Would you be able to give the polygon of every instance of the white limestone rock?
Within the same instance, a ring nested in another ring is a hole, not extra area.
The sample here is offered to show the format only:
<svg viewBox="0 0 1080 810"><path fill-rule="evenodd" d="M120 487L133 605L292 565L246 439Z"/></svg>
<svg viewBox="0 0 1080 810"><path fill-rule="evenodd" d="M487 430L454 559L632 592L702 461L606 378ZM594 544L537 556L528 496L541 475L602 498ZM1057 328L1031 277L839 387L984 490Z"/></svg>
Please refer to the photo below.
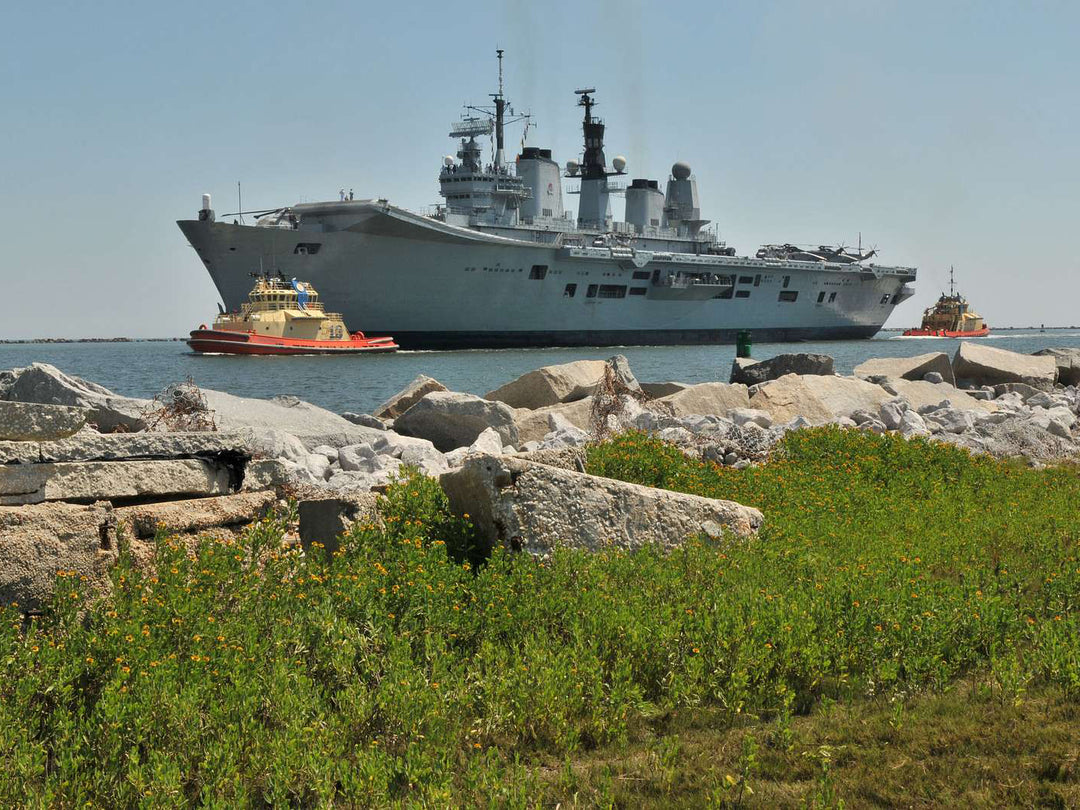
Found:
<svg viewBox="0 0 1080 810"><path fill-rule="evenodd" d="M105 434L119 430L128 432L143 430L146 424L142 413L151 401L130 398L119 395L95 383L64 373L54 366L44 363L34 363L29 367L13 369L7 372L2 395L2 399L13 402L61 405L86 409L86 421Z"/></svg>
<svg viewBox="0 0 1080 810"><path fill-rule="evenodd" d="M378 454L370 444L363 443L343 447L338 449L338 463L341 471L359 471L367 468L367 462Z"/></svg>
<svg viewBox="0 0 1080 810"><path fill-rule="evenodd" d="M502 402L514 408L535 409L582 399L592 395L598 383L603 377L606 363L599 360L580 360L569 363L543 367L527 373L485 395L485 399Z"/></svg>
<svg viewBox="0 0 1080 810"><path fill-rule="evenodd" d="M962 433L971 430L975 425L975 418L971 411L948 407L936 410L923 416L925 421L933 432Z"/></svg>
<svg viewBox="0 0 1080 810"><path fill-rule="evenodd" d="M513 410L514 421L518 431L520 444L534 441L538 443L550 432L549 415L557 412L577 428L587 431L591 429L593 397L589 396L583 399L532 410L523 408Z"/></svg>
<svg viewBox="0 0 1080 810"><path fill-rule="evenodd" d="M435 392L446 391L446 387L433 378L421 374L417 377L403 389L374 410L373 415L381 419L395 419L414 405L427 394Z"/></svg>
<svg viewBox="0 0 1080 810"><path fill-rule="evenodd" d="M400 457L400 463L418 468L423 473L430 476L437 476L449 469L445 456L432 445L425 446L419 445L413 445L404 449Z"/></svg>
<svg viewBox="0 0 1080 810"><path fill-rule="evenodd" d="M848 417L857 410L866 410L876 414L883 402L890 398L889 394L879 386L851 377L810 375L800 376L791 374L757 386L750 397L750 407L768 412L776 423L784 423L800 415L815 424L822 424Z"/></svg>
<svg viewBox="0 0 1080 810"><path fill-rule="evenodd" d="M480 533L491 546L501 545L539 555L548 555L558 546L594 551L615 547L629 550L653 544L669 549L680 545L688 539L705 534L722 539L746 538L755 534L764 521L759 511L733 502L710 499L616 481L511 457L477 456L468 458L462 468L443 475L440 481L455 514L469 513Z"/></svg>
<svg viewBox="0 0 1080 810"><path fill-rule="evenodd" d="M500 455L504 453L503 444L497 431L492 428L486 428L468 448L468 453L473 454L478 454Z"/></svg>
<svg viewBox="0 0 1080 810"><path fill-rule="evenodd" d="M326 480L330 475L330 460L326 455L319 453L311 453L303 460L303 465L311 474L316 480Z"/></svg>
<svg viewBox="0 0 1080 810"><path fill-rule="evenodd" d="M271 428L246 428L236 432L242 438L250 450L253 456L272 459L277 458L294 462L302 463L309 453L303 443L295 436L282 430Z"/></svg>
<svg viewBox="0 0 1080 810"><path fill-rule="evenodd" d="M66 438L75 434L86 424L87 412L86 408L35 403L0 401L0 441L51 441Z"/></svg>
<svg viewBox="0 0 1080 810"><path fill-rule="evenodd" d="M905 400L897 400L893 399L882 404L879 410L879 418L883 425L889 430L898 430L901 424L903 413L910 408Z"/></svg>
<svg viewBox="0 0 1080 810"><path fill-rule="evenodd" d="M928 436L931 432L922 416L916 411L908 409L902 412L898 429L902 436L909 438L916 436Z"/></svg>
<svg viewBox="0 0 1080 810"><path fill-rule="evenodd" d="M471 444L485 428L492 427L498 432L503 444L518 445L519 433L514 420L514 411L504 403L486 400L469 394L454 392L435 392L426 395L407 411L395 420L395 430L405 435L427 439L443 452Z"/></svg>
<svg viewBox="0 0 1080 810"><path fill-rule="evenodd" d="M255 433L271 430L281 431L297 437L309 451L321 445L328 445L334 448L362 442L369 442L383 431L354 424L332 412L293 397L276 397L268 400L235 396L224 392L202 389L209 406L213 412L218 429L228 431L242 431L250 428Z"/></svg>
<svg viewBox="0 0 1080 810"><path fill-rule="evenodd" d="M954 384L953 371L947 354L943 352L932 352L912 357L896 358L874 358L863 362L854 368L854 376L867 380L873 377L879 378L902 379L914 381L924 381L929 374L939 375L933 382Z"/></svg>
<svg viewBox="0 0 1080 810"><path fill-rule="evenodd" d="M673 415L677 417L692 415L713 415L725 417L734 409L747 409L751 407L747 386L738 383L734 384L715 382L691 385L673 394L660 398L657 402L666 404L670 407Z"/></svg>
<svg viewBox="0 0 1080 810"><path fill-rule="evenodd" d="M943 402L947 402L950 408L991 412L997 408L997 404L978 400L975 395L976 391L965 392L947 383L934 384L923 380L891 379L882 387L909 402L910 406L917 410L928 405L938 406Z"/></svg>
<svg viewBox="0 0 1080 810"><path fill-rule="evenodd" d="M0 466L0 505L18 505L60 500L90 502L174 497L181 496L196 497L227 494L234 489L234 473L227 467L209 460L197 459L156 460L22 464L11 464Z"/></svg>
<svg viewBox="0 0 1080 810"><path fill-rule="evenodd" d="M1054 357L1025 355L990 346L968 342L962 342L953 359L953 370L957 379L971 380L980 385L1019 382L1046 389L1052 386L1057 376L1057 364Z"/></svg>
<svg viewBox="0 0 1080 810"><path fill-rule="evenodd" d="M750 408L738 408L730 411L729 416L734 424L741 427L749 423L753 423L763 428L770 428L773 424L773 420L769 412L762 410Z"/></svg>

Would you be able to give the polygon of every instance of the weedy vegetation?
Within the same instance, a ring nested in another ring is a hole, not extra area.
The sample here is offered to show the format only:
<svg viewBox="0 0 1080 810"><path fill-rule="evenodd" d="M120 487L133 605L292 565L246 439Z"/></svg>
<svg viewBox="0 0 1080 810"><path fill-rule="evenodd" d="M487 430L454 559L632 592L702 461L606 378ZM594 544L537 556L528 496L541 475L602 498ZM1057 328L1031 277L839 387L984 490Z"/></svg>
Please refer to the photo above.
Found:
<svg viewBox="0 0 1080 810"><path fill-rule="evenodd" d="M61 576L52 609L28 623L10 609L0 620L0 805L382 806L387 805L840 807L873 804L999 806L1006 804L1068 806L1080 803L1077 729L1080 661L1080 484L1074 468L1034 469L974 457L949 446L831 428L791 432L768 464L740 472L696 461L645 435L626 433L590 450L589 472L734 501L763 509L767 528L749 542L692 542L673 552L558 552L546 561L500 552L480 558L467 520L451 516L437 483L412 472L392 486L384 502L385 528L356 525L338 552L303 554L281 547L287 516L262 521L236 540L203 540L195 551L162 532L152 570L138 570L126 555L113 573L113 594L92 604L77 577Z"/></svg>

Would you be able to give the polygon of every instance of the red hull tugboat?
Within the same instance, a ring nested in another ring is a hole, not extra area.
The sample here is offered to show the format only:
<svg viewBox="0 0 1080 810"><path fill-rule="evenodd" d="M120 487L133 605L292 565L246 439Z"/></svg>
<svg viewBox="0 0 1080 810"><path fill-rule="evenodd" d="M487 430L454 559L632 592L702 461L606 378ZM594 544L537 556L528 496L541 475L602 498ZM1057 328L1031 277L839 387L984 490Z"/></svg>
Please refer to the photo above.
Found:
<svg viewBox="0 0 1080 810"><path fill-rule="evenodd" d="M950 295L942 294L935 305L924 311L921 328L904 330L903 336L912 337L931 337L964 338L982 337L988 335L990 330L981 316L971 310L965 298L955 291L954 272L950 267Z"/></svg>
<svg viewBox="0 0 1080 810"><path fill-rule="evenodd" d="M220 314L209 329L205 324L190 332L188 344L197 353L273 355L344 354L392 352L399 349L392 337L366 337L363 332L349 332L340 314L326 312L318 294L310 284L280 277L263 276L258 278L247 303L242 304L240 312Z"/></svg>

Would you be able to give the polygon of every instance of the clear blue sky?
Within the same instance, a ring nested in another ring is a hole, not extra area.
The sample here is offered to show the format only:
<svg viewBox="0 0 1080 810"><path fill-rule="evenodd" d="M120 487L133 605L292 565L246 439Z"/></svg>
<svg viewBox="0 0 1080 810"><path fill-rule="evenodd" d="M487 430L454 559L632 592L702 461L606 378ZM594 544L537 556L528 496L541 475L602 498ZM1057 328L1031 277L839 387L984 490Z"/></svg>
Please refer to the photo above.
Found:
<svg viewBox="0 0 1080 810"><path fill-rule="evenodd" d="M237 179L243 180L245 208L335 198L340 186L416 209L436 202L439 158L454 149L446 130L464 102L482 102L494 83L494 46L505 47L507 92L517 107L531 109L537 125L528 142L553 148L561 162L580 151L579 117L571 90L595 85L608 128L608 155L626 154L631 174L663 179L676 158L690 162L698 179L704 212L743 255L764 242L851 243L878 244L883 262L919 266L918 295L895 312L891 325L915 324L954 264L966 294L993 325L1080 324L1080 227L1080 2L891 2L718 2L376 3L323 1L319 3L7 3L0 32L0 237L0 277L6 298L0 336L179 336L215 312L216 291L173 221L194 216L204 190L213 193L217 211L233 211Z"/></svg>

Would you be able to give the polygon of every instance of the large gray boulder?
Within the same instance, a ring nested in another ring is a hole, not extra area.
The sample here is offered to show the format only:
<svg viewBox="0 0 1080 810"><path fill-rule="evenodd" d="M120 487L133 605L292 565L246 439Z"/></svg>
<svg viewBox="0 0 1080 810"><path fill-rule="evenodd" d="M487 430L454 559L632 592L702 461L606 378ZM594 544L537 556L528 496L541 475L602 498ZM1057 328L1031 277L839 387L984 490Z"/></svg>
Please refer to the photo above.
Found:
<svg viewBox="0 0 1080 810"><path fill-rule="evenodd" d="M647 382L640 383L641 390L648 396L652 398L662 398L678 392L690 387L690 384L672 381L651 383Z"/></svg>
<svg viewBox="0 0 1080 810"><path fill-rule="evenodd" d="M85 425L87 411L83 408L55 405L0 401L0 441L49 441L65 438L78 432Z"/></svg>
<svg viewBox="0 0 1080 810"><path fill-rule="evenodd" d="M129 501L139 499L159 499L181 497L198 497L226 494L234 490L239 484L234 470L213 461L197 459L155 460L25 464L9 464L0 466L0 505L36 504L45 501Z"/></svg>
<svg viewBox="0 0 1080 810"><path fill-rule="evenodd" d="M639 383L632 371L628 359L622 354L611 357L606 361L606 365L611 369L617 386L625 389L630 392L641 393L641 388ZM618 393L625 393L625 391L621 391Z"/></svg>
<svg viewBox="0 0 1080 810"><path fill-rule="evenodd" d="M834 362L832 356L809 353L788 353L764 360L750 363L735 361L732 366L730 382L752 385L776 379L789 374L806 375L834 375Z"/></svg>
<svg viewBox="0 0 1080 810"><path fill-rule="evenodd" d="M277 459L282 459L301 464L308 455L308 450L300 439L285 430L261 427L263 428L243 428L236 432L240 435L253 456L262 458Z"/></svg>
<svg viewBox="0 0 1080 810"><path fill-rule="evenodd" d="M151 401L120 396L98 384L67 374L46 363L35 363L30 366L6 371L2 394L3 399L13 402L60 405L84 408L87 412L86 420L101 432L110 433L117 430L137 431L145 428L143 413Z"/></svg>
<svg viewBox="0 0 1080 810"><path fill-rule="evenodd" d="M716 500L647 487L584 474L508 456L478 456L467 459L460 469L442 475L440 481L455 514L468 514L487 543L547 556L558 546L594 551L610 548L634 549L652 544L671 549L696 536L745 538L756 533L764 521L759 511L730 501Z"/></svg>
<svg viewBox="0 0 1080 810"><path fill-rule="evenodd" d="M1031 356L971 342L961 342L953 360L953 371L957 380L969 380L978 385L994 385L1002 383L1019 382L1045 389L1052 386L1057 376L1057 362L1053 356Z"/></svg>
<svg viewBox="0 0 1080 810"><path fill-rule="evenodd" d="M751 407L747 386L739 383L729 384L716 382L692 385L657 400L670 407L674 416L681 417L692 415L706 415L727 416L728 412L735 409L746 409Z"/></svg>
<svg viewBox="0 0 1080 810"><path fill-rule="evenodd" d="M918 381L923 379L927 373L939 373L943 381L955 385L952 367L947 354L943 352L932 352L912 357L896 358L876 358L870 359L855 367L854 376L863 379L880 377Z"/></svg>
<svg viewBox="0 0 1080 810"><path fill-rule="evenodd" d="M863 410L873 413L879 412L881 404L893 396L877 385L851 377L790 374L756 387L750 398L750 407L766 411L772 416L774 423L783 424L801 416L813 424L822 424L842 418L850 418L855 411Z"/></svg>
<svg viewBox="0 0 1080 810"><path fill-rule="evenodd" d="M471 445L485 428L492 427L497 431L505 444L517 446L520 437L514 419L514 411L507 405L501 402L487 400L470 394L446 391L428 394L395 420L395 430L404 435L427 439L443 452Z"/></svg>
<svg viewBox="0 0 1080 810"><path fill-rule="evenodd" d="M108 572L118 559L115 517L106 505L80 505L56 503L14 507L0 507L0 604L17 603L20 610L30 613L42 609L53 594L58 575L62 570L70 579L70 591L75 592L80 604L109 586Z"/></svg>
<svg viewBox="0 0 1080 810"><path fill-rule="evenodd" d="M309 554L316 545L330 555L339 549L341 537L357 522L374 525L381 522L376 509L378 497L375 493L361 493L352 495L301 500L298 504L298 530L304 552Z"/></svg>
<svg viewBox="0 0 1080 810"><path fill-rule="evenodd" d="M427 394L435 392L446 391L446 387L436 380L428 376L420 374L401 391L394 395L373 411L373 415L381 419L395 419L414 405Z"/></svg>
<svg viewBox="0 0 1080 810"><path fill-rule="evenodd" d="M167 531L191 534L221 528L238 528L260 519L268 514L278 501L274 492L265 490L256 492L245 492L215 497L189 499L118 507L114 511L118 527L123 527L129 536L141 539L152 538L163 526Z"/></svg>
<svg viewBox="0 0 1080 810"><path fill-rule="evenodd" d="M927 406L939 404L945 402L954 409L990 412L997 410L997 406L990 402L977 399L966 392L947 383L936 384L921 380L897 378L889 380L882 385L885 390L906 400L913 409L918 410Z"/></svg>
<svg viewBox="0 0 1080 810"><path fill-rule="evenodd" d="M550 419L552 415L560 416L579 429L587 431L591 429L593 401L592 396L572 402L562 403L533 410L522 408L514 410L514 419L521 444L532 441L540 442L550 430Z"/></svg>
<svg viewBox="0 0 1080 810"><path fill-rule="evenodd" d="M291 396L276 397L270 400L235 396L224 392L203 389L209 407L214 411L215 421L219 429L225 431L239 431L250 427L254 432L274 430L289 434L299 439L308 450L321 445L339 447L373 440L384 431L354 424L335 413Z"/></svg>
<svg viewBox="0 0 1080 810"><path fill-rule="evenodd" d="M69 438L37 444L38 460L45 462L122 460L126 459L213 458L226 460L240 464L253 454L250 437L242 433L198 432L159 433L155 432L100 434L87 428ZM0 460L4 452L0 448Z"/></svg>
<svg viewBox="0 0 1080 810"><path fill-rule="evenodd" d="M387 430L387 423L377 417L368 414L348 412L342 412L341 417L354 424L379 430Z"/></svg>
<svg viewBox="0 0 1080 810"><path fill-rule="evenodd" d="M1057 365L1058 376L1057 382L1066 386L1073 386L1080 385L1080 348L1046 348L1034 352L1033 356L1046 356L1053 357Z"/></svg>
<svg viewBox="0 0 1080 810"><path fill-rule="evenodd" d="M485 399L502 402L512 407L535 409L582 399L591 395L599 381L603 377L606 363L599 360L580 360L569 363L543 367L529 372L485 395Z"/></svg>

